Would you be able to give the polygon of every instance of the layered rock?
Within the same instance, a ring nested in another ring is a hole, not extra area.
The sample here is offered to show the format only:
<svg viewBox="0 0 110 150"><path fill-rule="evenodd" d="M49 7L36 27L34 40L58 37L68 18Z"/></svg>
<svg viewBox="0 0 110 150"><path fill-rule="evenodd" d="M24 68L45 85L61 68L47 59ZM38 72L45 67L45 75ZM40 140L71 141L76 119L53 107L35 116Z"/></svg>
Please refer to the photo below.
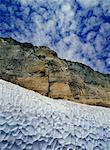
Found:
<svg viewBox="0 0 110 150"><path fill-rule="evenodd" d="M23 77L25 78L22 77L20 78L18 78L16 82L18 84L24 87L32 90L40 93L43 95L46 95L48 93L48 89L49 85L48 77Z"/></svg>
<svg viewBox="0 0 110 150"><path fill-rule="evenodd" d="M94 71L89 67L80 63L68 61L58 58L56 53L48 48L49 47L42 46L38 47L28 43L21 43L14 40L10 38L1 38L0 41L0 78L4 79L17 84L24 87L35 91L47 96L58 99L66 99L83 103L91 104L96 105L100 105L110 107L110 75L105 75Z"/></svg>

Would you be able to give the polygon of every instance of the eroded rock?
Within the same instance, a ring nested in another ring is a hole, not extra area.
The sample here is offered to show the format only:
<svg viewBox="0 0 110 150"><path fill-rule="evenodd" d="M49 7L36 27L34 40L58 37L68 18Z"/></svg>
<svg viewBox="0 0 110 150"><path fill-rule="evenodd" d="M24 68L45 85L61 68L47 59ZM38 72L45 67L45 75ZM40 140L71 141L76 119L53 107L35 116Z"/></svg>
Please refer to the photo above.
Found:
<svg viewBox="0 0 110 150"><path fill-rule="evenodd" d="M17 84L21 85L21 86L34 91L41 93L43 95L47 95L48 94L48 90L49 84L48 77L25 77L27 78L24 77L22 78L18 78L16 81Z"/></svg>
<svg viewBox="0 0 110 150"><path fill-rule="evenodd" d="M89 67L80 63L68 61L58 58L56 53L48 48L49 47L42 46L38 47L28 43L21 43L14 40L10 38L0 38L0 78L20 85L24 87L38 92L44 95L46 95L55 98L64 98L70 100L89 104L100 105L110 107L110 75L105 75L98 72L94 71Z"/></svg>
<svg viewBox="0 0 110 150"><path fill-rule="evenodd" d="M50 85L49 97L51 97L56 99L60 98L58 99L70 99L68 100L72 99L72 95L73 96L70 88L68 83L64 83L56 82Z"/></svg>

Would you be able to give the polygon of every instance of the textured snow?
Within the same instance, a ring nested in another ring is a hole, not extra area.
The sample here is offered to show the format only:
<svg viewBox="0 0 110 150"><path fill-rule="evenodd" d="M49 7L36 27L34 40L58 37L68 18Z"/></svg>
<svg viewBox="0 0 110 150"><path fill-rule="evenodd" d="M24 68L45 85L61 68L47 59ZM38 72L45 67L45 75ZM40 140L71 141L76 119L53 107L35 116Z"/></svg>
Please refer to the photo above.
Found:
<svg viewBox="0 0 110 150"><path fill-rule="evenodd" d="M39 94L28 90L8 82L0 80L0 150L59 150L110 150L110 109L106 108L84 105L66 101L62 100L55 100L42 96Z"/></svg>

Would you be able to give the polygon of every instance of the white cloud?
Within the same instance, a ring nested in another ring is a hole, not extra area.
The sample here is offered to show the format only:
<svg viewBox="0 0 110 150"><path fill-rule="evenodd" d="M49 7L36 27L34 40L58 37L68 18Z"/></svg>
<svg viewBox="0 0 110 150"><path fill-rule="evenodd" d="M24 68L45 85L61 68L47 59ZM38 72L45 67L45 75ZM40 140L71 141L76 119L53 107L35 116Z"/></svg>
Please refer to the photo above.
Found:
<svg viewBox="0 0 110 150"><path fill-rule="evenodd" d="M64 12L68 12L72 11L71 6L69 3L64 3L62 6L62 11Z"/></svg>
<svg viewBox="0 0 110 150"><path fill-rule="evenodd" d="M106 62L109 67L110 65L110 57L106 59Z"/></svg>
<svg viewBox="0 0 110 150"><path fill-rule="evenodd" d="M23 4L27 5L33 1L34 0L17 0Z"/></svg>
<svg viewBox="0 0 110 150"><path fill-rule="evenodd" d="M82 6L87 8L88 7L92 7L97 5L98 3L99 5L100 0L77 0Z"/></svg>

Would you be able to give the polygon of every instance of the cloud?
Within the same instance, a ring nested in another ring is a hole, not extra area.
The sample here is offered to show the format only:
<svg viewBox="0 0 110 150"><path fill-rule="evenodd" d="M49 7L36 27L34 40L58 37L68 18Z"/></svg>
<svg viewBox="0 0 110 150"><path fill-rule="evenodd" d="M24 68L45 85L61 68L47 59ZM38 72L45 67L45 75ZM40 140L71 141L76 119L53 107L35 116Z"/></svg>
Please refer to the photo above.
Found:
<svg viewBox="0 0 110 150"><path fill-rule="evenodd" d="M20 0L18 1L22 3L21 4L25 5L29 5L29 4L34 2L34 0ZM41 1L42 0L40 0L40 1Z"/></svg>
<svg viewBox="0 0 110 150"><path fill-rule="evenodd" d="M77 0L83 7L87 7L86 8L95 6L99 4L101 0ZM106 1L107 0L105 0L105 1Z"/></svg>
<svg viewBox="0 0 110 150"><path fill-rule="evenodd" d="M24 42L30 42L36 45L45 45L51 48L57 52L60 57L70 60L74 61L78 61L86 64L90 66L94 69L98 71L106 73L110 73L110 0L101 1L103 0L79 0L75 1L67 0L44 0L18 0L12 1L8 0L6 1L1 1L0 6L0 14L2 14L0 17L0 36L10 36L20 41Z"/></svg>

